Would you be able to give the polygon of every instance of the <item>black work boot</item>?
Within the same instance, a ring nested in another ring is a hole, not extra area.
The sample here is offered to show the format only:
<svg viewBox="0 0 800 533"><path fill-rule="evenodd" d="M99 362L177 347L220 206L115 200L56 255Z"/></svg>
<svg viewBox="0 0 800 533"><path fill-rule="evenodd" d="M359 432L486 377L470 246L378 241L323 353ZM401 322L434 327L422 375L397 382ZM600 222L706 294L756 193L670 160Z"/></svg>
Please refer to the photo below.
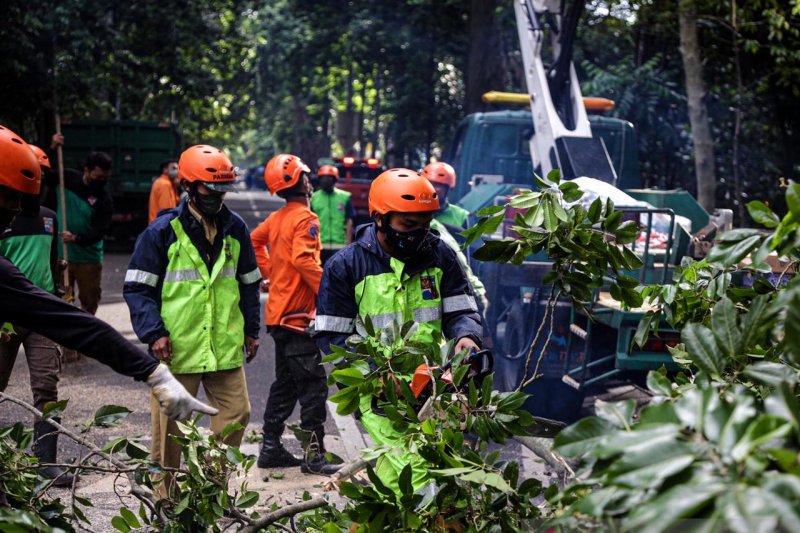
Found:
<svg viewBox="0 0 800 533"><path fill-rule="evenodd" d="M40 420L34 423L34 438L33 451L35 455L41 463L55 463L57 458L57 451L58 435L55 428L46 421ZM68 487L72 485L73 481L73 475L59 467L53 466L39 468L38 473L45 478L54 480L53 487ZM60 419L54 417L53 421L60 422Z"/></svg>
<svg viewBox="0 0 800 533"><path fill-rule="evenodd" d="M328 476L332 475L340 469L341 465L329 463L326 458L326 452L324 444L324 428L319 428L310 433L310 441L306 448L306 451L301 465L301 472L308 474L314 474Z"/></svg>
<svg viewBox="0 0 800 533"><path fill-rule="evenodd" d="M265 433L257 462L258 468L293 467L300 466L302 461L285 449L281 441L280 435Z"/></svg>

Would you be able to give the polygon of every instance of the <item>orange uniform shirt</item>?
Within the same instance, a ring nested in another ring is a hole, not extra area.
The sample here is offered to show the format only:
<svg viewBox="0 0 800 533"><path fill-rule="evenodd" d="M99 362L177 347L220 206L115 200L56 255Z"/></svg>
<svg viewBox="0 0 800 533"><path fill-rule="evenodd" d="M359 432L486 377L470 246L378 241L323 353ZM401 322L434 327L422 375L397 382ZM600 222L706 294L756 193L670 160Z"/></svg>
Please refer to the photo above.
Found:
<svg viewBox="0 0 800 533"><path fill-rule="evenodd" d="M179 202L179 197L176 191L171 178L163 173L154 182L152 186L149 199L148 223L151 223L157 216L158 212L164 209L170 209L176 207Z"/></svg>
<svg viewBox="0 0 800 533"><path fill-rule="evenodd" d="M278 325L283 316L296 312L310 312L315 310L316 299L323 271L320 260L321 243L318 217L305 205L295 202L288 202L285 206L272 214L251 233L251 238L255 251L257 262L263 278L270 281L269 297L266 305L265 320L266 325Z"/></svg>

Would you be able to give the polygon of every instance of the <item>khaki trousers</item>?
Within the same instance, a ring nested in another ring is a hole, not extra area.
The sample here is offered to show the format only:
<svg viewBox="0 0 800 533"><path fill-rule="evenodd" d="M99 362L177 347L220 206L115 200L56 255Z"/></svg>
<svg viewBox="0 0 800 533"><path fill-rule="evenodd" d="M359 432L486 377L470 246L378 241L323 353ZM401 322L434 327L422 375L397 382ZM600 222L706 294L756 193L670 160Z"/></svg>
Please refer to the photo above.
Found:
<svg viewBox="0 0 800 533"><path fill-rule="evenodd" d="M197 396L201 382L210 405L219 409L219 413L211 418L210 428L215 435L220 435L225 426L233 422L239 423L243 428L229 434L223 441L226 445L237 446L241 444L250 415L250 405L244 369L240 368L200 374L175 374L176 378L193 396ZM152 435L151 458L165 467L179 468L181 464L181 448L171 436L182 436L175 421L170 420L160 412L158 403L151 393L151 415ZM165 476L164 481L159 487L158 492L162 497L167 495L172 476Z"/></svg>
<svg viewBox="0 0 800 533"><path fill-rule="evenodd" d="M15 326L16 333L9 341L4 343L0 342L0 392L5 391L12 373L20 345L24 347L25 355L27 359L34 407L41 411L48 402L57 401L57 395L61 356L58 346L52 341L27 329Z"/></svg>
<svg viewBox="0 0 800 533"><path fill-rule="evenodd" d="M74 289L76 284L78 289L77 296L80 300L81 308L91 314L95 314L100 303L102 291L102 263L83 263L69 262L68 269L70 287L75 295Z"/></svg>

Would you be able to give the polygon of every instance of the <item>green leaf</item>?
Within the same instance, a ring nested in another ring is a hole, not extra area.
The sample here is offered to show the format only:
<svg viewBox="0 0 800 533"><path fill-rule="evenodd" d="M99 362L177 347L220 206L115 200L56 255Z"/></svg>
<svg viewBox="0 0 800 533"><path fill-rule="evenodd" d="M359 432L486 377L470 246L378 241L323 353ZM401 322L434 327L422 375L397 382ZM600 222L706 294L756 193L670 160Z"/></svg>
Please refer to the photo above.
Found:
<svg viewBox="0 0 800 533"><path fill-rule="evenodd" d="M616 402L606 402L599 399L595 401L595 411L598 416L610 422L616 426L622 428L627 428L631 426L636 407L636 401L632 399Z"/></svg>
<svg viewBox="0 0 800 533"><path fill-rule="evenodd" d="M789 209L795 220L800 220L800 185L796 182L790 179L785 198Z"/></svg>
<svg viewBox="0 0 800 533"><path fill-rule="evenodd" d="M768 228L775 228L780 222L779 217L765 204L763 202L754 200L747 204L747 209L750 215L756 223L760 224Z"/></svg>
<svg viewBox="0 0 800 533"><path fill-rule="evenodd" d="M788 290L789 299L786 309L786 319L784 325L785 332L784 339L786 348L785 352L787 360L796 364L800 364L800 290L792 290L789 294Z"/></svg>
<svg viewBox="0 0 800 533"><path fill-rule="evenodd" d="M112 527L123 533L127 533L131 531L131 527L127 523L121 516L114 516L111 521Z"/></svg>
<svg viewBox="0 0 800 533"><path fill-rule="evenodd" d="M689 484L680 484L670 489L651 500L645 505L638 506L628 517L623 520L623 526L625 530L635 530L639 533L663 532L680 530L681 520L695 517L695 513L706 507L707 504L728 489L726 483L706 481Z"/></svg>
<svg viewBox="0 0 800 533"><path fill-rule="evenodd" d="M648 339L653 322L658 323L659 315L652 311L648 311L640 321L637 327L632 343L637 346L642 347Z"/></svg>
<svg viewBox="0 0 800 533"><path fill-rule="evenodd" d="M587 217L592 224L596 224L600 219L601 214L603 206L601 201L599 197L591 203L587 213Z"/></svg>
<svg viewBox="0 0 800 533"><path fill-rule="evenodd" d="M360 370L350 367L338 369L331 372L331 376L335 379L335 381L346 386L357 386L364 382L364 376Z"/></svg>
<svg viewBox="0 0 800 533"><path fill-rule="evenodd" d="M766 362L759 362L746 367L743 372L747 377L758 383L772 387L778 387L782 382L793 383L798 383L798 374L788 366L780 363Z"/></svg>
<svg viewBox="0 0 800 533"><path fill-rule="evenodd" d="M697 459L690 446L683 443L668 442L629 453L624 454L611 465L609 472L613 479L613 483L627 486L637 490L641 490L657 488L664 480L685 470Z"/></svg>
<svg viewBox="0 0 800 533"><path fill-rule="evenodd" d="M733 302L728 298L724 296L713 308L711 322L712 330L718 345L722 350L726 356L730 358L737 354L741 346L741 333L737 322L738 313Z"/></svg>
<svg viewBox="0 0 800 533"><path fill-rule="evenodd" d="M483 217L493 215L502 211L505 209L505 205L497 205L485 207L477 211L476 215L479 217Z"/></svg>
<svg viewBox="0 0 800 533"><path fill-rule="evenodd" d="M598 443L592 451L592 455L601 458L608 458L616 454L628 452L634 448L645 448L652 447L663 442L672 442L679 435L681 428L678 424L663 424L653 425L645 428L639 423L634 431L619 430L612 433Z"/></svg>
<svg viewBox="0 0 800 533"><path fill-rule="evenodd" d="M681 337L686 347L687 352L691 360L697 367L711 375L716 376L720 376L722 372L723 362L723 356L717 345L713 333L707 328L699 324L690 323L681 331Z"/></svg>
<svg viewBox="0 0 800 533"><path fill-rule="evenodd" d="M668 398L672 396L672 384L667 377L656 371L649 371L646 380L647 387L650 391Z"/></svg>
<svg viewBox="0 0 800 533"><path fill-rule="evenodd" d="M47 402L42 412L42 419L49 419L60 416L66 408L68 404L69 400L61 400L59 401L55 401Z"/></svg>
<svg viewBox="0 0 800 533"><path fill-rule="evenodd" d="M113 427L116 423L129 415L131 411L125 407L116 405L104 405L95 412L93 423L95 426L104 427Z"/></svg>
<svg viewBox="0 0 800 533"><path fill-rule="evenodd" d="M757 447L788 435L791 431L792 427L790 423L784 419L767 415L760 415L752 423L748 425L744 434L732 449L731 454L734 460L741 462Z"/></svg>
<svg viewBox="0 0 800 533"><path fill-rule="evenodd" d="M742 316L741 327L742 336L741 345L745 351L758 342L761 332L767 327L768 321L766 313L771 298L767 295L760 295L753 299L749 306L748 312Z"/></svg>
<svg viewBox="0 0 800 533"><path fill-rule="evenodd" d="M602 225L604 230L610 233L614 233L619 226L622 221L623 217L623 213L620 211L613 211L604 221Z"/></svg>
<svg viewBox="0 0 800 533"><path fill-rule="evenodd" d="M615 426L606 420L596 417L587 417L568 427L561 431L556 437L554 443L555 448L558 453L568 457L573 457L580 456L593 450L610 432L616 430Z"/></svg>
<svg viewBox="0 0 800 533"><path fill-rule="evenodd" d="M709 262L720 263L724 266L729 266L737 264L755 248L758 246L761 240L761 236L757 235L745 239L733 245L724 245L720 244L711 248L707 258Z"/></svg>
<svg viewBox="0 0 800 533"><path fill-rule="evenodd" d="M244 428L240 423L236 422L231 422L225 426L220 434L220 440L224 440L230 435L235 432L243 430Z"/></svg>
<svg viewBox="0 0 800 533"><path fill-rule="evenodd" d="M129 440L126 445L125 450L127 455L133 459L146 459L149 455L149 451L146 447L139 443Z"/></svg>
<svg viewBox="0 0 800 533"><path fill-rule="evenodd" d="M639 232L639 226L637 222L629 220L619 225L614 232L615 240L620 244L628 244L632 242L636 239Z"/></svg>
<svg viewBox="0 0 800 533"><path fill-rule="evenodd" d="M132 529L141 527L141 524L135 514L126 507L122 507L120 510L120 515L130 527Z"/></svg>
<svg viewBox="0 0 800 533"><path fill-rule="evenodd" d="M257 503L259 498L259 493L256 491L246 491L237 500L235 505L240 508L247 508L251 507Z"/></svg>
<svg viewBox="0 0 800 533"><path fill-rule="evenodd" d="M559 184L561 179L561 174L560 169L554 168L548 172L547 176L547 180L551 182L553 184Z"/></svg>

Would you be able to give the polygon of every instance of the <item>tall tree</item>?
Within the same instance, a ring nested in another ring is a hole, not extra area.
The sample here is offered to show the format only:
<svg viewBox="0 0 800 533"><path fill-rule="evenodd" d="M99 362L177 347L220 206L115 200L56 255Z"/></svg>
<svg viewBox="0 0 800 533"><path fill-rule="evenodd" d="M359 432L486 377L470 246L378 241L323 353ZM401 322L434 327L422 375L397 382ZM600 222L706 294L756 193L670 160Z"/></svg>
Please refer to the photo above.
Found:
<svg viewBox="0 0 800 533"><path fill-rule="evenodd" d="M706 92L703 76L702 62L696 21L697 17L694 0L680 0L678 13L680 37L680 50L684 67L685 81L693 143L695 151L695 166L697 185L697 201L710 213L716 205L716 184L714 154L714 143L711 133L706 102Z"/></svg>

